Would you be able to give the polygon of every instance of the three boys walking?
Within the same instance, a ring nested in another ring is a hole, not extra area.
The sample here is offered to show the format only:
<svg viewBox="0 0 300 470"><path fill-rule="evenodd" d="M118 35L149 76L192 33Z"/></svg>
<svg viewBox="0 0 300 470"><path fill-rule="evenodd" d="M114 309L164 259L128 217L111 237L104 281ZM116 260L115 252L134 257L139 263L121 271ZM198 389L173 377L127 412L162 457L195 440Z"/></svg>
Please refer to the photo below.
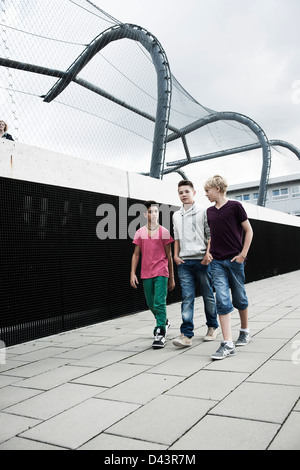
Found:
<svg viewBox="0 0 300 470"><path fill-rule="evenodd" d="M174 242L174 261L176 265L182 293L181 311L182 315L181 336L172 343L177 347L191 347L194 334L194 304L197 288L199 288L203 299L206 319L207 331L204 341L214 341L218 333L218 316L220 322L223 338L221 345L212 358L216 361L236 354L235 346L245 346L251 338L248 322L248 301L244 285L245 279L244 266L252 240L253 232L246 213L242 205L237 201L228 200L226 196L227 184L222 177L216 176L206 181L205 190L209 201L216 204L206 210L195 203L194 198L196 193L193 184L185 179L178 184L178 192L182 205L179 211L175 212L173 216L174 240L168 231L158 223L158 205L153 201L145 202L147 225L136 232L134 239L135 248L132 260L131 277L130 281L133 288L137 288L138 281L136 271L140 255L142 255L141 273L147 305L154 315L156 320L153 348L157 349L165 346L169 324L166 311L167 290L173 290L175 286L171 246ZM234 346L232 339L231 326L231 314L235 307L239 310L241 322L240 336Z"/></svg>

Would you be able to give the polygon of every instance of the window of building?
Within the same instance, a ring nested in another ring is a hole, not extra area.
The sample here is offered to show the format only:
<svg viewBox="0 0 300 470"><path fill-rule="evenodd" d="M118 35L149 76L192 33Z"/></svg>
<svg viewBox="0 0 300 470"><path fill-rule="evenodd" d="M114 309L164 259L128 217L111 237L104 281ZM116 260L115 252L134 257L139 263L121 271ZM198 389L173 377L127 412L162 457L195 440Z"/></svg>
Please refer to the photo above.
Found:
<svg viewBox="0 0 300 470"><path fill-rule="evenodd" d="M300 196L300 186L295 186L291 188L292 196L292 198L299 198Z"/></svg>
<svg viewBox="0 0 300 470"><path fill-rule="evenodd" d="M250 195L251 194L245 194L247 195L243 195L243 200L249 202L251 200Z"/></svg>
<svg viewBox="0 0 300 470"><path fill-rule="evenodd" d="M288 188L284 188L282 189L277 189L272 191L272 194L273 200L286 199L289 197L289 193Z"/></svg>
<svg viewBox="0 0 300 470"><path fill-rule="evenodd" d="M235 197L236 200L241 201L243 200L241 195L239 195Z"/></svg>

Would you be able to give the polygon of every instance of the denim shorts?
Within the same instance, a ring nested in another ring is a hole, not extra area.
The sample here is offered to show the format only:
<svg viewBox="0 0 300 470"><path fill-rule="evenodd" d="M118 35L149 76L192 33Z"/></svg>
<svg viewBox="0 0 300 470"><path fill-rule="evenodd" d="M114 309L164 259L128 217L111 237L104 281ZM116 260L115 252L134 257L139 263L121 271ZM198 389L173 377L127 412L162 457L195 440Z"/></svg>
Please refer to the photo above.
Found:
<svg viewBox="0 0 300 470"><path fill-rule="evenodd" d="M213 260L210 265L213 284L216 294L217 313L220 315L226 315L233 312L234 308L241 310L247 309L249 304L244 284L245 282L245 276L244 263L242 264L235 261L231 262L230 259L222 261Z"/></svg>

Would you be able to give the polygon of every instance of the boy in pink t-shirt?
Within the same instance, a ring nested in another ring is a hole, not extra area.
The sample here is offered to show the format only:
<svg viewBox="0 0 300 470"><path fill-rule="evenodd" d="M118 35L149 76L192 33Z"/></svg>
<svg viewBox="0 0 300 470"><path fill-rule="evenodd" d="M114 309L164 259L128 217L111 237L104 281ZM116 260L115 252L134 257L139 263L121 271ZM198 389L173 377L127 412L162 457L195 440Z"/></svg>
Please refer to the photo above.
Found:
<svg viewBox="0 0 300 470"><path fill-rule="evenodd" d="M154 337L153 348L157 349L165 347L167 330L170 326L167 319L166 302L168 289L173 290L175 286L173 265L171 247L171 243L174 241L167 229L158 224L159 211L156 201L148 201L144 203L146 210L145 216L147 220L146 226L142 227L136 232L133 242L135 249L132 257L130 282L132 287L137 288L138 280L136 273L137 265L142 254L141 269L141 279L143 279L143 284L146 301L149 308L155 316L156 322L156 327L154 330Z"/></svg>

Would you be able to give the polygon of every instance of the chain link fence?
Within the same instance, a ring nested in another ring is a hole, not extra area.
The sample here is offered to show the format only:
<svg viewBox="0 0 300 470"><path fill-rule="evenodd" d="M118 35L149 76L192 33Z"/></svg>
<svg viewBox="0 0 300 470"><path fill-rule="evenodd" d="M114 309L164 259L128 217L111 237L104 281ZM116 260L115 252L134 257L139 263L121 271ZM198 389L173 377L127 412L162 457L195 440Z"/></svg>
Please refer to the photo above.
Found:
<svg viewBox="0 0 300 470"><path fill-rule="evenodd" d="M44 103L44 97L58 80L46 70L65 73L87 46L105 30L121 23L87 0L51 0L45 3L38 0L0 0L1 10L1 43L0 54L2 58L46 68L44 74L4 66L0 67L0 95L1 119L6 121L15 140L80 158L136 172L149 172L154 130L154 123L72 82L52 103ZM156 115L157 99L157 77L150 54L137 42L127 39L123 39L109 44L93 58L80 73L81 78L99 87L118 99L152 116ZM198 155L230 147L257 142L257 138L244 126L238 123L221 121L202 128L187 137L189 146ZM170 125L181 128L213 112L200 104L172 77L172 101L170 115ZM178 140L167 145L166 162L186 157L182 143Z"/></svg>

